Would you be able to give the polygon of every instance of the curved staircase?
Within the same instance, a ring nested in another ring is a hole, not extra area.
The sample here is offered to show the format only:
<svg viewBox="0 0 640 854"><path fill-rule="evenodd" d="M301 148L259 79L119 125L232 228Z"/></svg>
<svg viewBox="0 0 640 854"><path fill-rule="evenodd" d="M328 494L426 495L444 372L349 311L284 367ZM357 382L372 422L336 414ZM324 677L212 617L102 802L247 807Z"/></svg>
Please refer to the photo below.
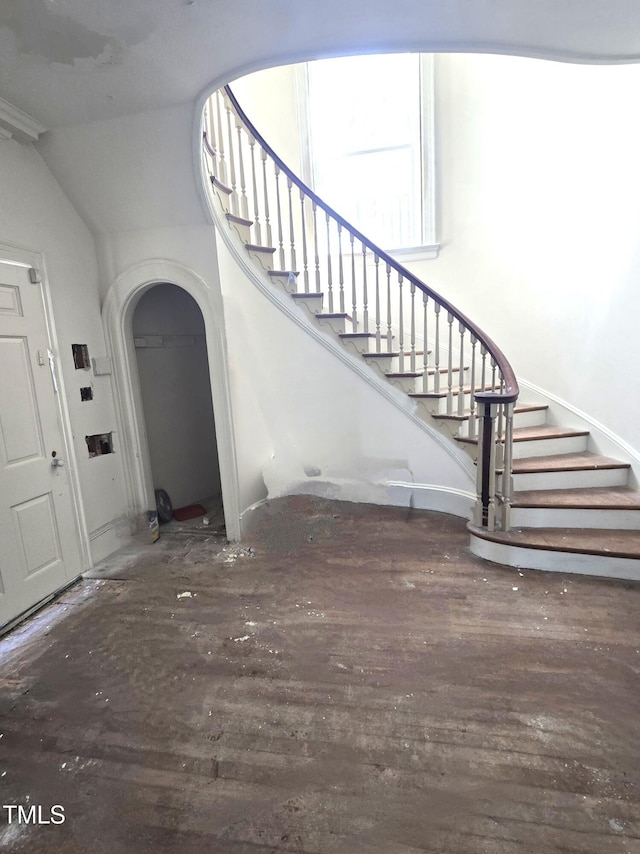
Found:
<svg viewBox="0 0 640 854"><path fill-rule="evenodd" d="M472 552L486 559L515 567L572 572L640 580L640 493L632 487L631 463L598 455L588 429L567 428L554 422L553 409L547 403L519 401L517 381L501 351L468 319L336 214L289 170L250 123L228 87L213 94L205 112L203 163L209 178L217 224L236 233L238 251L243 251L274 286L283 290L324 332L361 359L381 378L414 399L418 416L461 446L472 458L478 467L477 501L469 527Z"/></svg>

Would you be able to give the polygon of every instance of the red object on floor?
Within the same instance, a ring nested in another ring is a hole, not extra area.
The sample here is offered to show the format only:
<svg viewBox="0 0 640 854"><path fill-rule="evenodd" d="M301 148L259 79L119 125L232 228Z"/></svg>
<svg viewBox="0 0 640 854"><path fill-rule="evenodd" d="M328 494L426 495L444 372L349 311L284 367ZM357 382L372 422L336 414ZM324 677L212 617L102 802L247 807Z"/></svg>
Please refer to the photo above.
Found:
<svg viewBox="0 0 640 854"><path fill-rule="evenodd" d="M176 520L181 521L186 521L186 520L206 515L206 510L201 504L195 504L173 510L173 515Z"/></svg>

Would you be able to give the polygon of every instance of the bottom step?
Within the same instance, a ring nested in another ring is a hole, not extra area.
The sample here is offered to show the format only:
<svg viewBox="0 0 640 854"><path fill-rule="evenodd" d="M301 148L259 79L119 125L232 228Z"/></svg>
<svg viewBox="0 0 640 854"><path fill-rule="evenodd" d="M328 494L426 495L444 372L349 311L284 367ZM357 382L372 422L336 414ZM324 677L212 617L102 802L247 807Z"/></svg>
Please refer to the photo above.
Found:
<svg viewBox="0 0 640 854"><path fill-rule="evenodd" d="M516 528L506 533L500 531L488 532L469 523L468 528L471 535L470 548L473 554L490 561L514 567L566 573L572 573L640 581L640 530L619 530L552 528Z"/></svg>

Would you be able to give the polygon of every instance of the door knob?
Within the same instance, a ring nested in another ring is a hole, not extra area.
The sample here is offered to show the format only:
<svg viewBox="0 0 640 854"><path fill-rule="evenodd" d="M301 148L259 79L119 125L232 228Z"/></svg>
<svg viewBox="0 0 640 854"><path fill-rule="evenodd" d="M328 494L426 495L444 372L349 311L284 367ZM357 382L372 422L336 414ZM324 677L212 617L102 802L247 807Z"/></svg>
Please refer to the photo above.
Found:
<svg viewBox="0 0 640 854"><path fill-rule="evenodd" d="M59 467L64 466L64 461L61 459L57 457L57 452L53 451L51 457L52 455L51 466L54 467Z"/></svg>

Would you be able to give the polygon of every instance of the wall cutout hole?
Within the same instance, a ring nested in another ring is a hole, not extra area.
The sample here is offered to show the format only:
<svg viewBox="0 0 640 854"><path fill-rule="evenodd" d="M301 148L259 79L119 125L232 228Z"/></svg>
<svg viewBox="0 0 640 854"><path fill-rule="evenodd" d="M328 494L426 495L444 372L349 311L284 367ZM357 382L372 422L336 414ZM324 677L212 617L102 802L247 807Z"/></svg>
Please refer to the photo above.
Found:
<svg viewBox="0 0 640 854"><path fill-rule="evenodd" d="M93 400L93 390L91 386L87 387L81 387L80 390L81 401L84 402Z"/></svg>
<svg viewBox="0 0 640 854"><path fill-rule="evenodd" d="M84 437L87 443L90 458L113 453L113 447L112 432L92 435Z"/></svg>
<svg viewBox="0 0 640 854"><path fill-rule="evenodd" d="M88 346L85 344L71 344L74 363L76 369L90 369L90 364Z"/></svg>

